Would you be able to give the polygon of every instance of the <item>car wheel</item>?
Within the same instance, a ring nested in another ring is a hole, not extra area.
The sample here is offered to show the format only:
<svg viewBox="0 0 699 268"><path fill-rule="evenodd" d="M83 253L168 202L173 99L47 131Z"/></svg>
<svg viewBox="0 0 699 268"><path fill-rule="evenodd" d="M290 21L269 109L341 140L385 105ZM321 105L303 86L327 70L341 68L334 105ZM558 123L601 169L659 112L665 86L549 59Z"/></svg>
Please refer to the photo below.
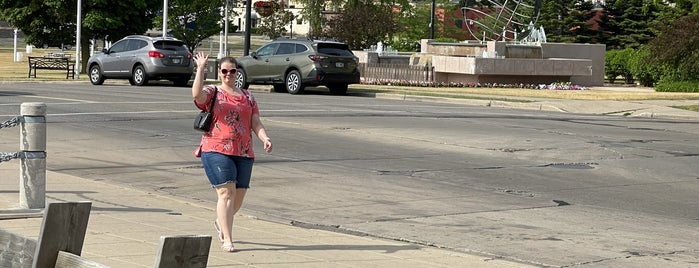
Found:
<svg viewBox="0 0 699 268"><path fill-rule="evenodd" d="M304 89L304 85L302 83L300 73L296 70L291 70L287 75L285 80L285 84L287 92L291 94L298 94L302 93Z"/></svg>
<svg viewBox="0 0 699 268"><path fill-rule="evenodd" d="M144 67L140 65L139 65L134 68L134 69L132 73L131 81L132 85L141 86L147 85L148 81L148 78L145 71Z"/></svg>
<svg viewBox="0 0 699 268"><path fill-rule="evenodd" d="M346 95L348 87L348 85L346 84L332 84L334 85L330 85L326 86L329 88L331 94L334 95Z"/></svg>
<svg viewBox="0 0 699 268"><path fill-rule="evenodd" d="M234 85L238 88L242 88L246 89L249 88L249 83L246 82L247 78L245 71L241 68L239 68L236 73L236 77Z"/></svg>
<svg viewBox="0 0 699 268"><path fill-rule="evenodd" d="M94 85L102 85L105 79L101 73L101 69L100 69L99 65L95 64L96 65L91 66L89 70L89 74L90 82Z"/></svg>
<svg viewBox="0 0 699 268"><path fill-rule="evenodd" d="M188 86L189 80L190 80L190 76L185 76L175 79L172 80L174 85L180 87L184 87Z"/></svg>

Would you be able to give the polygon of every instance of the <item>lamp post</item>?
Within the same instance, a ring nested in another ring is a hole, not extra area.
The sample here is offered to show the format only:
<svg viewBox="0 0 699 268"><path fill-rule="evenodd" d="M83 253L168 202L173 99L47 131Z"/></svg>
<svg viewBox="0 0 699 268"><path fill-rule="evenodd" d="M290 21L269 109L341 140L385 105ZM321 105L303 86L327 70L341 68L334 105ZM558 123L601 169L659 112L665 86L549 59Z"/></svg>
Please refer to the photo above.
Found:
<svg viewBox="0 0 699 268"><path fill-rule="evenodd" d="M75 74L74 78L79 79L81 63L81 57L80 53L81 45L81 10L81 6L82 0L78 0L77 3L77 11L76 34L76 38L75 65L74 70Z"/></svg>
<svg viewBox="0 0 699 268"><path fill-rule="evenodd" d="M163 3L163 25L162 36L163 38L167 37L167 25L168 7L168 0L164 0Z"/></svg>
<svg viewBox="0 0 699 268"><path fill-rule="evenodd" d="M431 5L431 10L430 29L430 33L429 37L430 39L434 39L434 32L435 20L436 4L436 0L432 0Z"/></svg>
<svg viewBox="0 0 699 268"><path fill-rule="evenodd" d="M229 56L228 47L228 37L229 31L228 33L229 21L229 1L227 0L225 2L225 11L224 9L225 14L224 23L225 23L224 28L224 45L223 47L225 56Z"/></svg>
<svg viewBox="0 0 699 268"><path fill-rule="evenodd" d="M250 46L250 42L251 18L251 7L252 1L250 0L245 0L246 1L245 16L245 33L244 40L243 55L245 56L249 55Z"/></svg>

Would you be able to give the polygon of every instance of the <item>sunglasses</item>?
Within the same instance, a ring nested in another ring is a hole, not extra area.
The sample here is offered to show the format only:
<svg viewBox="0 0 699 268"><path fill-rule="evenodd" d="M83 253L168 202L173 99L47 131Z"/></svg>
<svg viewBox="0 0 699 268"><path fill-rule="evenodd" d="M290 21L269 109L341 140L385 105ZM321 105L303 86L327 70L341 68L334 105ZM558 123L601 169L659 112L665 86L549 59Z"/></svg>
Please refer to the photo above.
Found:
<svg viewBox="0 0 699 268"><path fill-rule="evenodd" d="M231 73L229 74L235 74L237 70L238 69L220 69L221 73L224 75Z"/></svg>

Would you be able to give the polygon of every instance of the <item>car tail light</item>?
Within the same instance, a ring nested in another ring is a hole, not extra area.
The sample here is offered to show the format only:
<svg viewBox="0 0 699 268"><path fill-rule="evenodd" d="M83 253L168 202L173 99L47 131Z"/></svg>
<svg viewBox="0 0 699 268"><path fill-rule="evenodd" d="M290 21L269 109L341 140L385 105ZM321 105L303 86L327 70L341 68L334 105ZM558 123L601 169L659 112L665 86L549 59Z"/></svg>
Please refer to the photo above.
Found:
<svg viewBox="0 0 699 268"><path fill-rule="evenodd" d="M313 61L315 62L319 62L328 57L316 55L309 55L308 57Z"/></svg>
<svg viewBox="0 0 699 268"><path fill-rule="evenodd" d="M163 53L156 51L149 51L148 53L149 57L156 58L165 58L165 55Z"/></svg>
<svg viewBox="0 0 699 268"><path fill-rule="evenodd" d="M194 56L190 53L187 53L186 58L188 59L192 59L193 57Z"/></svg>

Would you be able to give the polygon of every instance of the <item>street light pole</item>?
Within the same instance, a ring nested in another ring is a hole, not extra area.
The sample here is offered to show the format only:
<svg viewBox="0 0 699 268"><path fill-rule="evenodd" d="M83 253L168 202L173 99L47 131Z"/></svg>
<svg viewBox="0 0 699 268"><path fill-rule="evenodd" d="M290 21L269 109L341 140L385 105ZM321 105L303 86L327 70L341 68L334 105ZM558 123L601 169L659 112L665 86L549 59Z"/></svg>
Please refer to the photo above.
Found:
<svg viewBox="0 0 699 268"><path fill-rule="evenodd" d="M224 13L225 11L224 20L224 24L225 22L224 29L224 43L223 47L224 53L225 56L229 56L228 46L229 24L229 1L225 0L225 8Z"/></svg>
<svg viewBox="0 0 699 268"><path fill-rule="evenodd" d="M431 10L430 29L430 34L429 38L432 39L434 39L434 32L435 20L436 4L436 0L432 0L431 5Z"/></svg>
<svg viewBox="0 0 699 268"><path fill-rule="evenodd" d="M75 59L75 63L74 70L75 74L74 78L79 79L81 63L81 57L80 53L81 47L81 14L82 10L81 7L82 0L78 0L77 3L77 9L76 36L76 44Z"/></svg>
<svg viewBox="0 0 699 268"><path fill-rule="evenodd" d="M164 0L163 5L163 25L162 36L163 38L167 37L167 26L168 8L168 0Z"/></svg>
<svg viewBox="0 0 699 268"><path fill-rule="evenodd" d="M245 56L249 55L251 33L250 35L251 27L251 7L252 1L250 0L245 0L246 1L245 16L245 34L243 51L243 55Z"/></svg>

